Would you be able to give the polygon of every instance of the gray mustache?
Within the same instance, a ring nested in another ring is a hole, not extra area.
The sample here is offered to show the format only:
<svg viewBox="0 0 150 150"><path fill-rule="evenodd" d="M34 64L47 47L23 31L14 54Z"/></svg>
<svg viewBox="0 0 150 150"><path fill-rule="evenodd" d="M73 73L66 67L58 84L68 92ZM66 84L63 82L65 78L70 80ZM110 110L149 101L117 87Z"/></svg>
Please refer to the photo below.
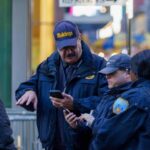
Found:
<svg viewBox="0 0 150 150"><path fill-rule="evenodd" d="M71 53L73 54L69 54L65 57L70 57L68 58L72 57L75 57L76 56L75 53Z"/></svg>

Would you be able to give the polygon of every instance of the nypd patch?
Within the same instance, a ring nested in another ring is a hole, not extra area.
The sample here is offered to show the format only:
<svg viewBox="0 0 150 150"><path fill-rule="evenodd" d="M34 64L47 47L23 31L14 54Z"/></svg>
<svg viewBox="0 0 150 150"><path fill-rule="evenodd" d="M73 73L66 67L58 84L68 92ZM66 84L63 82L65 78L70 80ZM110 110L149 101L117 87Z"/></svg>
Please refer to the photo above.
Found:
<svg viewBox="0 0 150 150"><path fill-rule="evenodd" d="M120 97L116 99L113 105L113 113L118 114L119 114L127 110L129 106L129 105L128 101Z"/></svg>

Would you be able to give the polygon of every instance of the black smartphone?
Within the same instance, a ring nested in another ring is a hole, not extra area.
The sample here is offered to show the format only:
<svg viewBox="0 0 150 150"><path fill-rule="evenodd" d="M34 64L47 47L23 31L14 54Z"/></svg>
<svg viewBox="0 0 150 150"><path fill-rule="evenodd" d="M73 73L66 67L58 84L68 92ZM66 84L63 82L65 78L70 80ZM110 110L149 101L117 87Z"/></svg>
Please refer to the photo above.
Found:
<svg viewBox="0 0 150 150"><path fill-rule="evenodd" d="M63 99L64 98L60 90L50 90L49 96L50 95L52 97Z"/></svg>

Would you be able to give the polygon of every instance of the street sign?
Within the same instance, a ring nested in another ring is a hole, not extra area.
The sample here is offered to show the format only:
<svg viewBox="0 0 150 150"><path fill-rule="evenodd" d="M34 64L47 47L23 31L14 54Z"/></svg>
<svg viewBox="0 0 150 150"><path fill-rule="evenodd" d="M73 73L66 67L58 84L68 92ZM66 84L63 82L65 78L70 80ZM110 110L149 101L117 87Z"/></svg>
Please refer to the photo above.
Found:
<svg viewBox="0 0 150 150"><path fill-rule="evenodd" d="M117 4L120 5L124 5L126 2L126 0L59 0L59 5L60 7L64 7L79 6L101 6L99 5L105 6L109 6Z"/></svg>

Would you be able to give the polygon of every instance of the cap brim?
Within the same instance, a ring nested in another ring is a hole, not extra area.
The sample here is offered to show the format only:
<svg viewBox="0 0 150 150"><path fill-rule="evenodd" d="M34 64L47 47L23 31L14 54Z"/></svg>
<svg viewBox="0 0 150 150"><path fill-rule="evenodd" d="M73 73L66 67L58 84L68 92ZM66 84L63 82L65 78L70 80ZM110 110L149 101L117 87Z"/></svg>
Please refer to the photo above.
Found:
<svg viewBox="0 0 150 150"><path fill-rule="evenodd" d="M114 67L106 67L101 70L99 72L106 75L109 74L110 74L118 70L118 68Z"/></svg>
<svg viewBox="0 0 150 150"><path fill-rule="evenodd" d="M63 48L69 46L77 46L77 38L73 38L71 39L65 39L61 41L57 41L56 43L57 49L61 50Z"/></svg>

